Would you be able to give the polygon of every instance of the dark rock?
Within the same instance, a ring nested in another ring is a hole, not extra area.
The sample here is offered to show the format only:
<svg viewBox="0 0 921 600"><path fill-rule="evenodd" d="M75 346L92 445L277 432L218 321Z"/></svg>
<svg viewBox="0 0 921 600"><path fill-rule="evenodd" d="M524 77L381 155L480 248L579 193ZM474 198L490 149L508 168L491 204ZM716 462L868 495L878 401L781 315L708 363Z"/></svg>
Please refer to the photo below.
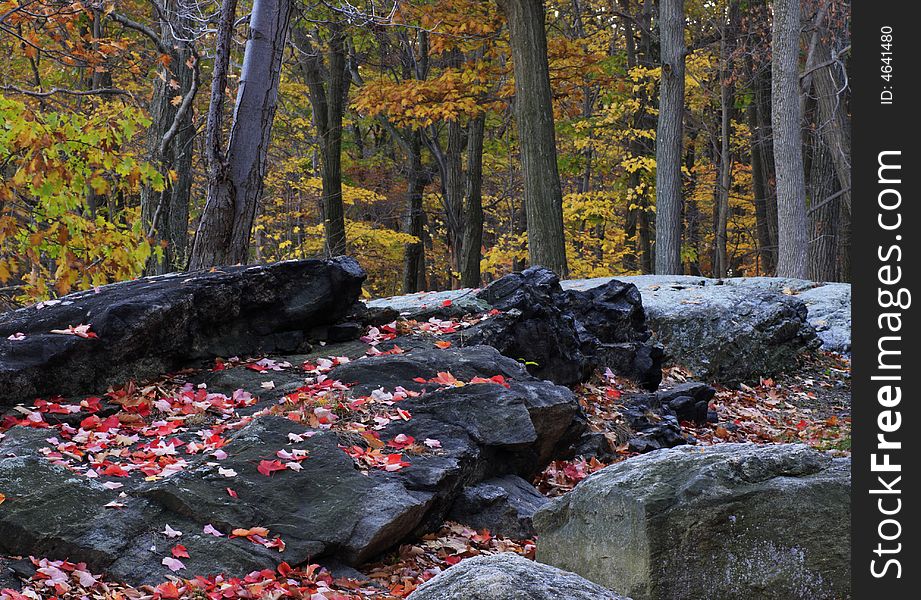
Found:
<svg viewBox="0 0 921 600"><path fill-rule="evenodd" d="M492 555L482 555L467 559L441 573L418 588L408 597L412 600L629 600L575 574L529 560L513 553L501 553Z"/></svg>
<svg viewBox="0 0 921 600"><path fill-rule="evenodd" d="M570 385L584 381L598 368L610 367L616 374L630 378L647 389L654 390L661 380L661 363L664 356L661 346L647 342L651 334L645 325L641 299L634 286L613 281L595 290L564 292L556 275L547 269L537 267L503 277L481 290L455 290L414 294L370 301L369 306L375 308L393 308L406 318L421 320L432 316L453 318L485 312L492 308L502 312L471 327L445 337L456 345L488 345L497 348L501 353L522 363L536 376L563 385Z"/></svg>
<svg viewBox="0 0 921 600"><path fill-rule="evenodd" d="M687 444L689 441L681 427L677 417L668 413L668 408L664 410L656 394L632 394L624 397L622 412L631 433L627 442L630 451L642 453Z"/></svg>
<svg viewBox="0 0 921 600"><path fill-rule="evenodd" d="M378 432L385 442L403 433L419 441L437 440L436 449L405 451L409 465L401 470L360 472L341 447L365 443L363 438L330 431L313 431L300 442L292 442L289 434L305 434L306 426L280 416L258 416L235 431L224 432L226 459L200 454L183 455L188 464L177 474L150 482L138 476L93 479L52 463L41 455L53 430L12 427L0 441L0 488L7 498L0 513L0 551L7 554L44 556L86 562L92 570L135 584L160 582L171 573L160 562L174 544L181 541L190 554L178 575L227 573L237 575L275 566L282 559L294 565L319 558L356 566L411 536L436 529L462 492L487 479L513 475L531 477L582 434L586 423L570 390L533 378L522 366L490 347L470 347L363 358L334 368L329 377L353 384L351 394L365 395L380 388L391 391L398 386L426 392L398 402L412 417L407 421L396 419ZM209 391L236 389L240 385L257 391L267 376L242 367L204 374ZM243 538L216 537L202 531L209 524L226 535L234 528L264 527L287 544L283 554ZM283 470L268 477L256 471L260 460L273 460L280 449L306 450L308 458L300 462L301 470ZM265 393L272 398L303 383L303 372L270 372L278 387ZM413 380L433 378L440 372L450 372L467 385L445 388ZM501 374L508 387L495 383L469 383L475 377L489 378ZM167 524L184 535L173 541L162 534ZM187 442L198 438L195 430L176 435ZM102 484L110 480L124 485L113 491ZM235 470L231 479L220 473L219 468ZM259 406L275 403L263 398Z"/></svg>
<svg viewBox="0 0 921 600"><path fill-rule="evenodd" d="M791 600L820 600L850 597L850 459L836 459L802 445L723 444L706 447L682 447L650 453L614 464L585 478L572 492L552 501L533 517L540 541L537 548L537 560L573 571L611 589L640 600L674 600L692 598Z"/></svg>
<svg viewBox="0 0 921 600"><path fill-rule="evenodd" d="M615 454L607 437L602 432L585 432L573 446L569 454L587 459L593 457L603 462L609 461L614 458Z"/></svg>
<svg viewBox="0 0 921 600"><path fill-rule="evenodd" d="M476 485L467 487L454 503L447 517L476 529L488 529L491 533L518 539L530 538L534 536L532 520L534 513L548 502L547 498L539 493L530 483L512 474L483 481Z"/></svg>
<svg viewBox="0 0 921 600"><path fill-rule="evenodd" d="M700 382L687 382L675 386L667 390L660 391L656 393L658 405L667 413L673 415L680 421L688 421L700 425L705 424L708 420L709 402L715 394L716 390L710 386Z"/></svg>
<svg viewBox="0 0 921 600"><path fill-rule="evenodd" d="M506 355L524 362L533 375L567 386L586 380L598 367L609 367L616 373L632 379L648 389L654 389L661 380L662 348L645 343L650 335L646 327L640 297L634 286L614 281L599 289L586 292L563 292L557 276L545 268L532 268L508 275L492 283L479 293L479 297L503 313L454 336L470 343L492 345Z"/></svg>
<svg viewBox="0 0 921 600"><path fill-rule="evenodd" d="M325 261L315 260L289 261L265 266L225 267L219 270L165 275L104 286L97 290L70 294L53 303L47 302L0 315L0 386L4 391L2 403L30 402L38 396L63 395L97 392L112 384L173 371L199 360L222 356L303 351L309 347L308 330L335 324L357 300L365 274L354 260L343 257ZM98 339L49 333L88 323ZM7 338L20 332L26 337L18 342Z"/></svg>

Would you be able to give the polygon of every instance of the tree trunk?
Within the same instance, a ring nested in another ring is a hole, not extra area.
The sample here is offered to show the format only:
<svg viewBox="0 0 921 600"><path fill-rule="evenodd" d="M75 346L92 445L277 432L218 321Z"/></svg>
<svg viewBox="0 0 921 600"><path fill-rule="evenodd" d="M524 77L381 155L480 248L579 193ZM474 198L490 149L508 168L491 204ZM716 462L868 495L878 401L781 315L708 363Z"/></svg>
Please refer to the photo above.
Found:
<svg viewBox="0 0 921 600"><path fill-rule="evenodd" d="M207 200L193 246L190 269L246 262L255 211L262 190L266 158L276 106L280 69L291 10L289 0L255 0L250 18L250 34L246 46L227 151L221 149L224 89L227 81L227 71L236 0L223 0L218 31L215 71L208 122L209 187Z"/></svg>
<svg viewBox="0 0 921 600"><path fill-rule="evenodd" d="M684 0L661 0L659 8L660 49L662 70L656 143L656 246L655 273L660 274L681 274L681 252L682 176L681 172L685 81L684 11Z"/></svg>
<svg viewBox="0 0 921 600"><path fill-rule="evenodd" d="M342 24L334 19L328 23L329 34L326 65L324 69L321 47L313 44L305 31L298 27L294 32L299 52L299 63L307 88L319 141L322 190L321 206L324 226L324 255L329 256L345 255L347 249L342 191L341 162L342 124L350 80L347 69L345 37Z"/></svg>
<svg viewBox="0 0 921 600"><path fill-rule="evenodd" d="M160 16L161 45L172 50L169 65L160 68L161 77L155 78L150 111L152 122L147 135L147 148L150 162L157 166L166 179L166 188L158 192L145 185L141 190L141 208L142 222L153 244L163 246L162 260L152 256L145 267L145 275L152 275L185 270L188 259L188 223L192 176L194 127L192 104L198 89L198 57L188 43L176 38L176 34L183 38L191 37L188 19L181 13L176 1L164 4L164 11ZM175 172L176 181L171 181L168 176L170 171ZM181 98L178 104L173 101L177 97Z"/></svg>
<svg viewBox="0 0 921 600"><path fill-rule="evenodd" d="M407 192L407 210L404 222L404 232L416 237L419 241L406 245L404 253L403 286L403 293L407 294L422 291L425 287L424 219L423 194L429 178L423 167L421 155L422 149L421 132L415 131L410 134L407 152L408 173Z"/></svg>
<svg viewBox="0 0 921 600"><path fill-rule="evenodd" d="M731 116L733 101L733 92L731 78L732 70L731 59L732 47L729 40L734 36L735 27L736 4L732 3L729 8L728 23L724 26L720 42L720 59L721 63L720 76L720 163L718 189L717 223L715 232L716 246L716 260L714 275L719 278L727 277L730 268L727 248L730 188L732 183L731 124Z"/></svg>
<svg viewBox="0 0 921 600"><path fill-rule="evenodd" d="M549 268L562 277L568 274L562 216L562 193L556 157L556 147L545 26L545 14L542 0L497 0L508 20L516 89L515 104L524 188L524 201L527 220L529 257L532 266L540 265Z"/></svg>
<svg viewBox="0 0 921 600"><path fill-rule="evenodd" d="M480 267L484 217L482 202L482 166L485 120L485 115L481 114L471 120L468 126L467 143L467 161L466 188L464 206L465 225L460 264L461 281L462 287L475 288L480 286L481 278Z"/></svg>
<svg viewBox="0 0 921 600"><path fill-rule="evenodd" d="M808 244L804 166L802 151L801 111L799 73L798 67L800 34L800 0L775 0L772 34L773 59L772 66L772 121L775 169L777 182L778 228L778 241L779 249L777 275L783 277L807 278L808 274Z"/></svg>

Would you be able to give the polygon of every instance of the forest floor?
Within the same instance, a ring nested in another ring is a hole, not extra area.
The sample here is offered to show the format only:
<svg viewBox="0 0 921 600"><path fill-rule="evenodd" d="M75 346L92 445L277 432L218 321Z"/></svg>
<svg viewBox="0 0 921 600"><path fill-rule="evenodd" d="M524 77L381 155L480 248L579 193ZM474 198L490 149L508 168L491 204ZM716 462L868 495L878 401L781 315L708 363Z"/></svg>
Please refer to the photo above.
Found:
<svg viewBox="0 0 921 600"><path fill-rule="evenodd" d="M220 576L168 581L158 586L129 587L88 572L85 565L44 559L19 559L20 565L38 570L20 593L7 588L0 593L0 600L17 600L53 597L72 598L223 598L300 597L315 600L389 599L403 598L440 571L475 555L511 551L533 559L538 540L505 538L447 521L440 530L405 544L356 571L348 569L334 574L316 565L294 568L283 562L275 571L266 570L238 578ZM750 441L757 443L802 443L839 454L850 452L850 360L837 354L821 353L803 359L796 371L731 387L715 386L717 391L709 406L718 415L715 422L700 426L682 422L682 427L701 444ZM615 459L605 463L594 458L552 462L534 481L539 490L551 498L566 492L591 473L633 455L620 442L619 427L623 427L622 402L632 393L640 393L627 380L600 375L575 390L588 417L591 429L605 433L617 450ZM661 390L690 379L690 375L679 367L665 369ZM63 581L67 589L59 589L55 581ZM17 561L2 559L9 565Z"/></svg>

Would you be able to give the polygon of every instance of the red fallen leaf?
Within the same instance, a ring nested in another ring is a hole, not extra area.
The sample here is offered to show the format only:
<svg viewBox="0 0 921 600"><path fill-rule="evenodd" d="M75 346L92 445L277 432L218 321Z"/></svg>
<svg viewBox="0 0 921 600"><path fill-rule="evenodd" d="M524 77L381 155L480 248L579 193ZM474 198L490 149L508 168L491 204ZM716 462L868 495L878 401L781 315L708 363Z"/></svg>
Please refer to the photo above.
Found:
<svg viewBox="0 0 921 600"><path fill-rule="evenodd" d="M433 383L437 383L441 385L454 385L459 381L449 372L438 372L438 376L430 380Z"/></svg>
<svg viewBox="0 0 921 600"><path fill-rule="evenodd" d="M607 388L605 394L607 398L612 399L619 399L621 396L621 391L611 388Z"/></svg>
<svg viewBox="0 0 921 600"><path fill-rule="evenodd" d="M266 476L271 476L273 472L285 470L286 466L279 460L274 460L270 461L266 460L261 460L257 468L260 473Z"/></svg>
<svg viewBox="0 0 921 600"><path fill-rule="evenodd" d="M435 346L439 348L444 349L451 347L451 342L442 340L441 340L435 342Z"/></svg>
<svg viewBox="0 0 921 600"><path fill-rule="evenodd" d="M471 383L493 383L501 385L507 388L511 387L506 380L503 375L496 375L487 379L482 377L476 376L471 380Z"/></svg>
<svg viewBox="0 0 921 600"><path fill-rule="evenodd" d="M425 379L421 377L417 377L413 379L414 382L421 383L425 383L429 382Z"/></svg>
<svg viewBox="0 0 921 600"><path fill-rule="evenodd" d="M219 358L215 360L215 364L213 368L212 367L212 371L221 371L226 369L225 363Z"/></svg>
<svg viewBox="0 0 921 600"><path fill-rule="evenodd" d="M278 565L277 569L280 575L284 577L288 577L294 570L288 563L283 561Z"/></svg>
<svg viewBox="0 0 921 600"><path fill-rule="evenodd" d="M236 491L231 488L227 487L225 489L228 495L232 497L233 498L238 498L238 495Z"/></svg>
<svg viewBox="0 0 921 600"><path fill-rule="evenodd" d="M444 561L450 566L456 565L458 563L462 560L461 556L450 555L452 556L445 556Z"/></svg>
<svg viewBox="0 0 921 600"><path fill-rule="evenodd" d="M230 537L247 537L256 535L264 537L268 536L269 532L268 528L262 527L253 527L248 529L244 528L240 528L234 529L231 533Z"/></svg>
<svg viewBox="0 0 921 600"><path fill-rule="evenodd" d="M489 310L487 314L490 316L495 316L502 313L501 312L499 309L494 309L496 308Z"/></svg>
<svg viewBox="0 0 921 600"><path fill-rule="evenodd" d="M80 428L87 430L93 429L101 423L101 419L96 415L92 415L85 418L80 422Z"/></svg>
<svg viewBox="0 0 921 600"><path fill-rule="evenodd" d="M178 588L175 583L171 582L166 582L157 586L156 590L159 594L161 598L173 598L177 599L180 597Z"/></svg>
<svg viewBox="0 0 921 600"><path fill-rule="evenodd" d="M384 470L391 472L399 470L404 467L409 466L410 463L404 461L401 454L389 454L384 465Z"/></svg>
<svg viewBox="0 0 921 600"><path fill-rule="evenodd" d="M444 307L448 307L452 305L452 301L450 300L445 300L442 302L442 306Z"/></svg>
<svg viewBox="0 0 921 600"><path fill-rule="evenodd" d="M190 558L187 550L182 544L177 544L171 549L171 553L174 557L179 558Z"/></svg>
<svg viewBox="0 0 921 600"><path fill-rule="evenodd" d="M796 428L801 431L807 428L808 424L805 420L801 420L796 424Z"/></svg>
<svg viewBox="0 0 921 600"><path fill-rule="evenodd" d="M390 446L401 450L406 448L410 446L416 442L414 437L403 434L399 434L393 439L388 442Z"/></svg>
<svg viewBox="0 0 921 600"><path fill-rule="evenodd" d="M119 465L115 464L111 464L106 467L102 474L108 476L125 477L129 476L129 472L125 470Z"/></svg>
<svg viewBox="0 0 921 600"><path fill-rule="evenodd" d="M98 412L101 408L101 399L97 397L90 397L81 401L80 406L86 411L92 413Z"/></svg>

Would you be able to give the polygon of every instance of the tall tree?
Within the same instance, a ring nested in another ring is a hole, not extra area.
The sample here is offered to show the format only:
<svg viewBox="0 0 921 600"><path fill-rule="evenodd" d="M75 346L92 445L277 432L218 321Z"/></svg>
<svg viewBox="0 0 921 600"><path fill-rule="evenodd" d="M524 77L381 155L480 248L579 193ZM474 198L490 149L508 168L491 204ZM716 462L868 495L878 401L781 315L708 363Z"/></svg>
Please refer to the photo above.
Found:
<svg viewBox="0 0 921 600"><path fill-rule="evenodd" d="M184 270L188 261L188 229L190 196L193 178L193 141L196 134L193 118L193 103L199 88L199 68L191 17L186 6L177 0L169 0L154 10L159 33L118 13L111 13L109 17L127 27L141 32L153 40L158 51L169 59L161 61L150 106L151 125L147 133L147 149L151 163L156 164L164 175L171 173L175 177L160 191L148 185L141 188L141 214L145 230L154 243L163 246L162 258L152 255L145 269L145 275Z"/></svg>
<svg viewBox="0 0 921 600"><path fill-rule="evenodd" d="M262 190L267 152L276 108L280 70L291 11L290 0L255 0L250 19L250 31L246 46L228 144L225 151L222 142L223 110L237 0L223 0L218 28L216 53L207 128L206 152L209 166L208 197L195 238L189 268L196 269L219 265L247 262L251 232L257 206Z"/></svg>
<svg viewBox="0 0 921 600"><path fill-rule="evenodd" d="M529 259L532 265L539 265L549 268L561 276L566 276L568 271L563 230L562 193L557 162L552 99L550 84L543 0L496 0L508 19L515 83L515 106L524 190L524 202L527 221Z"/></svg>
<svg viewBox="0 0 921 600"><path fill-rule="evenodd" d="M685 78L684 0L661 0L659 7L659 23L662 71L660 91L659 114L656 137L656 249L655 270L657 274L681 274L681 253L682 177L681 172L682 156Z"/></svg>
<svg viewBox="0 0 921 600"><path fill-rule="evenodd" d="M470 120L467 129L467 166L464 208L465 223L460 262L461 285L465 287L479 287L481 279L480 265L484 217L482 202L482 173L485 115L482 114Z"/></svg>
<svg viewBox="0 0 921 600"><path fill-rule="evenodd" d="M775 0L772 30L773 61L772 66L772 127L773 131L778 213L778 256L777 275L783 277L807 278L808 274L808 245L805 180L802 147L802 115L799 66L801 18L800 0Z"/></svg>
<svg viewBox="0 0 921 600"><path fill-rule="evenodd" d="M346 237L342 188L341 163L343 119L350 81L346 56L345 34L343 25L335 15L328 22L327 59L324 64L319 31L315 32L312 39L302 26L295 28L295 37L298 48L299 65L308 88L314 121L319 137L322 188L322 202L325 239L324 250L327 257L346 254Z"/></svg>

